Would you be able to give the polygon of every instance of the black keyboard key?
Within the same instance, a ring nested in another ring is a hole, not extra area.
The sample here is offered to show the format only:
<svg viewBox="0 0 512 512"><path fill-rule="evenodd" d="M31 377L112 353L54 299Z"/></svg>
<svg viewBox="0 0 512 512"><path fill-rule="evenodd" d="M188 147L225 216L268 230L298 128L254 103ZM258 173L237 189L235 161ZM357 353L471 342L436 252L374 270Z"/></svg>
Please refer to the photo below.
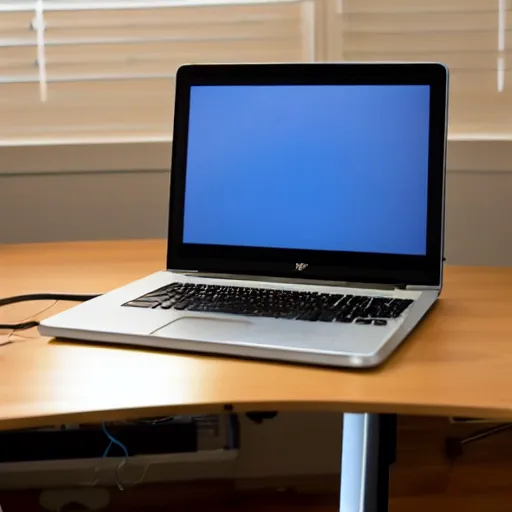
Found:
<svg viewBox="0 0 512 512"><path fill-rule="evenodd" d="M163 296L156 296L158 297L152 296L145 296L137 299L138 302L152 302L150 303L158 302L162 302L165 297Z"/></svg>
<svg viewBox="0 0 512 512"><path fill-rule="evenodd" d="M173 306L173 309L178 310L185 310L190 304L191 303L187 300L182 300Z"/></svg>
<svg viewBox="0 0 512 512"><path fill-rule="evenodd" d="M379 326L386 326L387 324L387 320L381 319L374 319L373 322L374 325Z"/></svg>
<svg viewBox="0 0 512 512"><path fill-rule="evenodd" d="M323 299L323 308L325 309L329 309L333 308L343 299L343 295L334 295L334 294L330 296L325 296Z"/></svg>
<svg viewBox="0 0 512 512"><path fill-rule="evenodd" d="M305 312L297 316L297 320L312 321L317 321L319 317L319 312L317 311L308 311L310 312Z"/></svg>
<svg viewBox="0 0 512 512"><path fill-rule="evenodd" d="M201 312L207 312L208 310L206 305L198 303L195 303L193 304L187 308L188 311Z"/></svg>
<svg viewBox="0 0 512 512"><path fill-rule="evenodd" d="M413 302L412 300L405 300L395 299L392 304L392 307L396 315L397 316L401 315Z"/></svg>
<svg viewBox="0 0 512 512"><path fill-rule="evenodd" d="M164 297L166 296L168 292L165 290L158 290L153 292L152 292L144 296L144 298L153 298L151 297L158 298Z"/></svg>
<svg viewBox="0 0 512 512"><path fill-rule="evenodd" d="M158 302L154 302L144 301L135 300L124 304L127 306L135 307L140 308L151 308L155 306L158 306Z"/></svg>
<svg viewBox="0 0 512 512"><path fill-rule="evenodd" d="M351 316L355 317L356 318L367 318L370 316L370 312L365 310L364 308L360 308L358 307L351 312Z"/></svg>
<svg viewBox="0 0 512 512"><path fill-rule="evenodd" d="M359 318L357 319L356 319L355 323L358 324L371 325L373 320L364 318Z"/></svg>
<svg viewBox="0 0 512 512"><path fill-rule="evenodd" d="M318 321L327 322L331 322L335 319L337 315L337 311L327 310L329 311L324 311L319 315L318 320Z"/></svg>
<svg viewBox="0 0 512 512"><path fill-rule="evenodd" d="M282 310L278 312L277 312L272 315L274 318L287 319L296 319L298 315L297 312L293 311L286 311Z"/></svg>

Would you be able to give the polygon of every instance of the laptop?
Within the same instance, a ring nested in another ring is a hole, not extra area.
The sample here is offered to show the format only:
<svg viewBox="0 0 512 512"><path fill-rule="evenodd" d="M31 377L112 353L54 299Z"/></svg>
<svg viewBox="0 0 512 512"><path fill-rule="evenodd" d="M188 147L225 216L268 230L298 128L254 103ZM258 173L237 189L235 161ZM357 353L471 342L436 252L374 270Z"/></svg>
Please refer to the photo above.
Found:
<svg viewBox="0 0 512 512"><path fill-rule="evenodd" d="M328 64L295 64L185 65L177 72L171 179L167 261L165 269L42 321L40 334L67 339L339 367L371 367L380 364L400 345L437 301L442 286L445 164L448 70L438 63Z"/></svg>

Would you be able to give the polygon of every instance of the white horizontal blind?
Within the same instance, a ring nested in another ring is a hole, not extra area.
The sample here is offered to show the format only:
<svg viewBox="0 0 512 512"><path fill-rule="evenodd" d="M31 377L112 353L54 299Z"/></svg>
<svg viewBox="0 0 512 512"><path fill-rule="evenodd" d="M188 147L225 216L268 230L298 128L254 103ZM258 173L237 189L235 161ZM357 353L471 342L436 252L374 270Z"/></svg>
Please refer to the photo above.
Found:
<svg viewBox="0 0 512 512"><path fill-rule="evenodd" d="M441 61L449 66L451 74L450 130L453 136L480 138L511 135L512 131L512 74L508 65L512 44L511 33L510 0L334 0L333 14L337 19L342 41L335 44L336 58L354 61Z"/></svg>
<svg viewBox="0 0 512 512"><path fill-rule="evenodd" d="M42 0L0 0L0 141L4 144L37 141L95 141L170 138L173 113L174 79L177 67L183 63L214 62L299 61L314 58L313 8L312 0L73 0L62 1Z"/></svg>
<svg viewBox="0 0 512 512"><path fill-rule="evenodd" d="M446 62L451 72L450 128L452 136L510 138L512 123L512 74L510 66L512 0L60 0L0 0L0 144L48 141L89 141L167 139L171 136L174 76L177 66L185 62L302 61L322 57L335 61L430 60ZM315 41L326 48L315 51Z"/></svg>

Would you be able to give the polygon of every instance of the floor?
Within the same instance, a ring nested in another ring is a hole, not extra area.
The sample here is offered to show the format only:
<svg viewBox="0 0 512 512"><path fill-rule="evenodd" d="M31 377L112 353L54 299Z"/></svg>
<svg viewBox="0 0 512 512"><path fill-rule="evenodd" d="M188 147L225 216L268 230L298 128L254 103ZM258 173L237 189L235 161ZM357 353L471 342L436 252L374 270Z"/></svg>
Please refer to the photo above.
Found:
<svg viewBox="0 0 512 512"><path fill-rule="evenodd" d="M447 437L459 438L490 427L487 425L451 425L445 418L426 418L400 417L398 460L392 471L390 512L439 512L459 510L466 512L502 512L512 510L512 430L497 435L466 446L458 457L449 460L445 452L445 441Z"/></svg>
<svg viewBox="0 0 512 512"><path fill-rule="evenodd" d="M444 445L447 436L459 437L486 427L475 425L451 425L445 418L401 417L399 423L399 444L396 465L392 468L390 512L439 512L460 510L466 512L503 512L512 510L512 430L468 446L457 458L450 460L445 456ZM192 482L185 484L162 484L141 486L124 492L113 491L109 512L129 512L141 510L152 512L172 511L245 512L338 512L338 474L320 477L306 477L285 482L267 481L264 490L250 491L231 481L207 482ZM37 504L38 492L8 493L0 491L0 502L4 512L19 511L39 511Z"/></svg>

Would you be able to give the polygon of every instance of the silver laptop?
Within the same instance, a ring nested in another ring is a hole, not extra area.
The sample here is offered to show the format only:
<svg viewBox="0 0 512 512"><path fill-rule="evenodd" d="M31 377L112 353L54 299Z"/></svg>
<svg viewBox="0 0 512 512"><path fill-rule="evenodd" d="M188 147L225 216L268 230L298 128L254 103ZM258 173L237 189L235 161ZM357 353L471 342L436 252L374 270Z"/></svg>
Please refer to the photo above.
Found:
<svg viewBox="0 0 512 512"><path fill-rule="evenodd" d="M401 343L436 302L442 286L445 161L448 71L441 63L406 64L282 64L192 65L181 67L177 73L167 263L164 269L41 322L40 334L72 339L331 366L370 367L383 362Z"/></svg>

